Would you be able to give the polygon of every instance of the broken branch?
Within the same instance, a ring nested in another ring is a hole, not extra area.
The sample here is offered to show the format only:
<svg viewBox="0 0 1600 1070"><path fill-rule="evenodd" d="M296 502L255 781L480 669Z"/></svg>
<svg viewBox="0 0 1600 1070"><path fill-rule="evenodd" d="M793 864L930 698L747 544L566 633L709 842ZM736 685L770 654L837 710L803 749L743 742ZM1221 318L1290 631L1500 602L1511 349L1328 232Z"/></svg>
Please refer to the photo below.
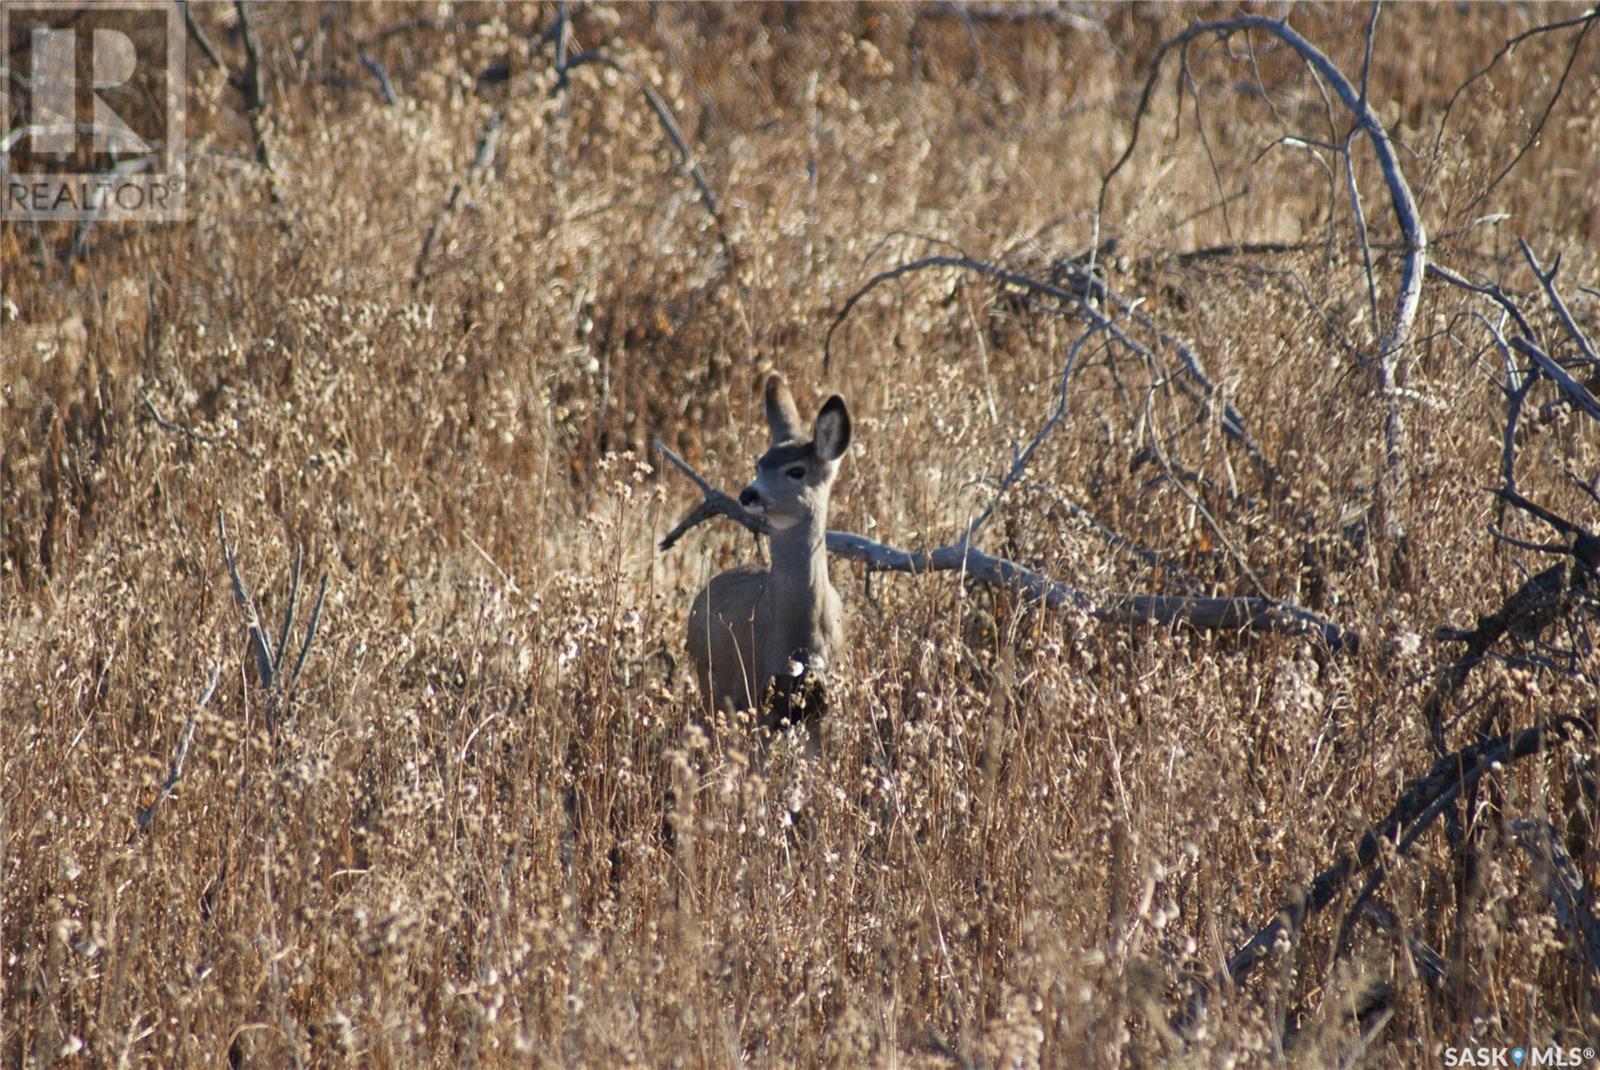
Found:
<svg viewBox="0 0 1600 1070"><path fill-rule="evenodd" d="M1168 626L1183 624L1205 631L1257 631L1318 638L1333 652L1356 651L1360 636L1296 605L1262 597L1205 597L1115 594L1096 599L1071 586L1016 563L979 550L964 540L929 551L907 550L846 532L830 531L825 535L828 552L864 563L870 571L921 574L950 571L997 588L1008 590L1050 610L1077 610L1102 621L1122 625L1153 623ZM757 534L769 533L766 521L748 513L730 496L715 489L664 443L654 439L651 445L701 490L704 500L660 544L665 551L693 527L715 516L727 516Z"/></svg>

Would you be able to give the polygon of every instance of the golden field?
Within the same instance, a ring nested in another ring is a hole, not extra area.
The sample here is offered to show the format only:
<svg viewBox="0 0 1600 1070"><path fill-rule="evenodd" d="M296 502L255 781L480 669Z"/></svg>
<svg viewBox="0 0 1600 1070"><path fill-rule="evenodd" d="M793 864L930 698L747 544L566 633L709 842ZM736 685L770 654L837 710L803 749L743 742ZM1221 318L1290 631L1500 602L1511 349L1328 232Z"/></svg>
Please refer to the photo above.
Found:
<svg viewBox="0 0 1600 1070"><path fill-rule="evenodd" d="M1526 830L1546 828L1587 890L1600 879L1593 590L1578 556L1558 607L1463 666L1461 637L1560 556L1509 543L1573 542L1502 503L1507 319L1494 301L1429 275L1387 391L1376 358L1401 286L1402 237L1384 180L1348 109L1269 31L1202 37L1163 58L1128 161L1118 171L1159 43L1229 7L1092 5L579 5L453 4L250 4L264 110L251 114L245 29L234 4L190 9L226 71L188 44L186 218L155 224L0 223L0 1064L7 1066L1439 1066L1458 1047L1592 1047L1600 1037L1600 963L1584 957L1592 902L1563 909ZM759 388L771 369L787 375L807 416L833 391L849 400L856 440L835 490L831 527L915 550L956 541L1048 418L1086 310L973 270L933 265L875 286L828 335L845 303L877 273L928 255L967 256L1061 288L1099 236L1096 272L1131 309L1112 316L1143 352L1094 331L1077 353L1064 409L975 542L1105 603L1119 594L1264 597L1294 604L1360 636L1353 650L1292 633L1161 625L1048 609L956 573L883 574L834 558L854 645L833 678L820 758L700 711L682 640L690 598L717 569L761 557L760 543L724 520L655 548L700 496L650 448L656 437L735 494L765 443ZM1517 245L1552 263L1577 332L1600 338L1600 39L1577 5L1401 5L1381 9L1365 85L1419 206L1430 262L1510 295L1550 353L1592 376ZM1580 723L1466 785L1403 852L1393 840L1339 888L1237 986L1214 984L1226 961L1451 754L1562 716ZM1542 380L1528 392L1516 441L1516 489L1586 531L1600 525L1600 427ZM1371 8L1329 4L1250 10L1280 16L1360 86ZM263 679L218 537L218 516L273 643L290 648L275 688ZM713 215L641 85L673 119L717 208ZM288 685L323 574L327 591L302 676ZM300 549L306 564L287 644L278 637ZM1209 395L1178 359L1180 340L1205 364ZM1398 457L1387 456L1390 407L1405 421ZM1227 432L1232 404L1256 453Z"/></svg>

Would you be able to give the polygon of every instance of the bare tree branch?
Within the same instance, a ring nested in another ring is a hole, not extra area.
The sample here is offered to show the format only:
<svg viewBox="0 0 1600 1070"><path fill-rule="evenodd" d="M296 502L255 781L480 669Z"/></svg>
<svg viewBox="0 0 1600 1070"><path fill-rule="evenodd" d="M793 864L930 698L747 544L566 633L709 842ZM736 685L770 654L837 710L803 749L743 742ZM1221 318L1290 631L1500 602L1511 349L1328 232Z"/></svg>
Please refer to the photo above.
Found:
<svg viewBox="0 0 1600 1070"><path fill-rule="evenodd" d="M1496 769L1543 750L1550 736L1593 735L1596 710L1585 711L1584 719L1568 715L1550 719L1512 735L1504 735L1472 745L1438 759L1426 777L1409 785L1382 821L1370 827L1359 840L1353 853L1343 853L1305 889L1286 902L1277 916L1230 956L1210 985L1198 986L1170 1024L1179 1035L1192 1036L1214 991L1238 987L1275 948L1291 939L1310 917L1333 902L1352 876L1373 866L1382 855L1384 844L1393 844L1397 853L1403 853L1460 794Z"/></svg>
<svg viewBox="0 0 1600 1070"><path fill-rule="evenodd" d="M1378 341L1378 385L1385 402L1385 526L1392 538L1402 534L1393 507L1405 494L1407 482L1404 461L1406 435L1398 391L1399 354L1406 343L1419 306L1422 281L1426 265L1427 236L1415 199L1400 166L1387 131L1367 100L1331 60L1284 21L1251 15L1200 23L1163 42L1156 51L1134 118L1128 146L1103 177L1095 215L1096 241L1110 183L1132 157L1164 57L1175 48L1182 48L1201 35L1257 30L1273 34L1293 49L1321 79L1326 81L1355 118L1359 129L1370 142L1389 191L1398 226L1404 239L1402 274L1392 321Z"/></svg>
<svg viewBox="0 0 1600 1070"><path fill-rule="evenodd" d="M207 705L216 689L220 677L221 663L214 663L206 686L190 712L179 738L169 769L168 777L149 806L141 810L137 817L138 832L146 832L154 819L158 809L174 792L178 783L181 779L195 730L199 711Z"/></svg>

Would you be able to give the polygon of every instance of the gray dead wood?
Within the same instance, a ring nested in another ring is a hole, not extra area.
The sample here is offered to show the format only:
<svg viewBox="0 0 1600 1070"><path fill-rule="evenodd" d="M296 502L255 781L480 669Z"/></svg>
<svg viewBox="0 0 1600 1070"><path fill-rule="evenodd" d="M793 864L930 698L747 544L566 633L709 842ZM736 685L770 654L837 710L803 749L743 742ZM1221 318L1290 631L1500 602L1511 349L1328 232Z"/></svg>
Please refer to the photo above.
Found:
<svg viewBox="0 0 1600 1070"><path fill-rule="evenodd" d="M1393 143L1367 98L1325 54L1290 27L1286 21L1251 15L1198 23L1158 46L1135 115L1128 146L1103 177L1095 218L1095 244L1100 240L1098 232L1110 183L1132 157L1164 57L1174 49L1183 49L1198 37L1211 34L1225 37L1240 31L1260 31L1272 34L1289 46L1327 83L1353 116L1372 148L1389 191L1396 220L1404 240L1401 280L1391 323L1378 342L1378 386L1385 403L1385 526L1392 537L1401 534L1392 506L1405 496L1407 483L1404 458L1406 435L1397 385L1400 352L1406 344L1417 312L1426 265L1427 235L1413 194L1398 162Z"/></svg>
<svg viewBox="0 0 1600 1070"><path fill-rule="evenodd" d="M220 677L221 663L214 663L207 684L189 714L174 751L167 778L161 787L155 799L137 815L137 826L140 833L146 832L154 819L160 806L172 795L183 775L186 759L191 746L199 712L207 705L216 689Z"/></svg>
<svg viewBox="0 0 1600 1070"><path fill-rule="evenodd" d="M1542 877L1557 920L1571 935L1575 944L1575 955L1594 978L1600 981L1600 917L1596 917L1594 897L1584 882L1578 868L1552 826L1544 821L1519 820L1512 824L1513 839L1534 861L1536 873Z"/></svg>
<svg viewBox="0 0 1600 1070"><path fill-rule="evenodd" d="M1193 1038L1211 997L1217 992L1238 987L1278 946L1288 944L1309 918L1332 903L1352 877L1375 866L1387 844L1402 857L1414 842L1459 796L1491 772L1545 749L1547 739L1594 735L1597 711L1589 708L1582 718L1562 715L1518 732L1488 739L1438 759L1427 776L1410 784L1381 822L1370 827L1359 840L1354 851L1341 853L1333 864L1281 907L1276 917L1233 953L1210 983L1197 986L1170 1023L1175 1032ZM1367 898L1386 872L1380 867L1375 869L1361 898Z"/></svg>
<svg viewBox="0 0 1600 1070"><path fill-rule="evenodd" d="M303 566L303 550L298 547L290 589L276 646L263 622L254 598L242 576L228 539L223 517L219 510L218 521L219 540L236 602L245 615L260 684L269 694L266 711L269 733L275 732L277 716L288 704L297 685L318 632L328 587L328 573L323 574L316 599L297 658L286 679L284 667L289 648L290 635L298 609Z"/></svg>
<svg viewBox="0 0 1600 1070"><path fill-rule="evenodd" d="M1293 604L1257 597L1205 597L1117 594L1095 598L1037 571L981 551L964 540L928 551L905 550L852 533L830 531L825 535L828 552L865 564L869 571L915 574L952 571L982 583L1011 591L1050 610L1076 610L1105 622L1124 625L1155 624L1167 626L1185 625L1206 631L1256 631L1317 638L1332 652L1353 652L1359 648L1359 635ZM715 516L724 516L761 535L770 533L766 521L745 511L732 497L712 486L671 449L656 439L651 445L702 491L703 501L659 543L662 550L669 549L690 529Z"/></svg>

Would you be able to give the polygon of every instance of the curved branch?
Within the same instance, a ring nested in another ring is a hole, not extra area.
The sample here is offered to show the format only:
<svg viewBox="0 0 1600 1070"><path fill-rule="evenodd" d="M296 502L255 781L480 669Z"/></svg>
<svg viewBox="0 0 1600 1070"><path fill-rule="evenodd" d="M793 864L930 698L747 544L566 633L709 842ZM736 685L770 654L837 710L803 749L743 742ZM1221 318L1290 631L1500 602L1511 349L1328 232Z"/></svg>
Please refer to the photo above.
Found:
<svg viewBox="0 0 1600 1070"><path fill-rule="evenodd" d="M1214 402L1217 389L1191 348L1165 332L1137 310L1137 302L1129 302L1107 288L1099 278L1087 273L1076 282L1084 291L1075 292L969 256L939 254L910 261L875 274L846 300L831 322L824 339L823 371L830 369L832 337L857 304L876 287L910 273L931 267L954 267L974 271L986 277L1052 299L1067 307L1055 311L1080 313L1098 330L1104 330L1108 336L1148 361L1155 361L1151 349L1132 337L1085 296L1108 299L1117 314L1128 316L1132 321L1154 334L1161 344L1172 347L1208 405ZM1240 444L1271 478L1272 467L1246 429L1242 415L1230 401L1222 400L1220 424L1223 432Z"/></svg>
<svg viewBox="0 0 1600 1070"><path fill-rule="evenodd" d="M1377 345L1379 387L1387 405L1385 420L1385 468L1389 478L1391 500L1405 485L1404 461L1405 431L1396 385L1397 354L1407 340L1418 309L1426 263L1427 237L1415 199L1400 166L1390 137L1365 96L1327 56L1283 21L1259 16L1247 15L1200 23L1159 45L1136 110L1128 146L1103 177L1096 210L1096 226L1103 216L1110 183L1132 157L1163 59L1173 48L1182 48L1200 36L1257 30L1272 34L1293 49L1333 90L1355 118L1358 127L1369 140L1389 190L1396 219L1404 239L1402 275L1392 323ZM1391 514L1390 528L1398 533Z"/></svg>

